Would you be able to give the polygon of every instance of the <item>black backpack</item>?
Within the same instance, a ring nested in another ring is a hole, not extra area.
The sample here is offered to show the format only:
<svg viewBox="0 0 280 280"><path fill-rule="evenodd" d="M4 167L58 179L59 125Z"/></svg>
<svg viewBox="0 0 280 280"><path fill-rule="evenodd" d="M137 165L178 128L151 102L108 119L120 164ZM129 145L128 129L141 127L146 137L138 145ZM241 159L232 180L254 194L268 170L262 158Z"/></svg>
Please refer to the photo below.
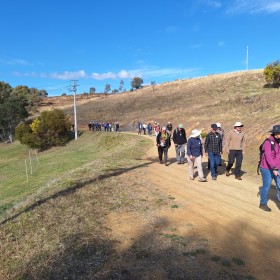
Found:
<svg viewBox="0 0 280 280"><path fill-rule="evenodd" d="M259 147L259 160L257 170L257 174L260 175L259 171L260 167L260 165L264 151L263 150L263 146L266 141L269 141L271 145L271 151L274 151L275 153L275 142L272 140L268 138L266 138Z"/></svg>

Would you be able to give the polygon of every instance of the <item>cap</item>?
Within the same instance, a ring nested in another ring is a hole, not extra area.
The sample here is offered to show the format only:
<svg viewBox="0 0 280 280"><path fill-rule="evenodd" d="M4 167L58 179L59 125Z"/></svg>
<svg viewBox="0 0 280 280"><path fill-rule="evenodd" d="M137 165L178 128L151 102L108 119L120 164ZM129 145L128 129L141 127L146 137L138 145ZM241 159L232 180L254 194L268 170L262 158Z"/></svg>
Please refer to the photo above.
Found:
<svg viewBox="0 0 280 280"><path fill-rule="evenodd" d="M180 123L178 126L178 128L183 128L183 124Z"/></svg>
<svg viewBox="0 0 280 280"><path fill-rule="evenodd" d="M211 125L212 130L213 129L217 129L218 127L216 123L212 124Z"/></svg>

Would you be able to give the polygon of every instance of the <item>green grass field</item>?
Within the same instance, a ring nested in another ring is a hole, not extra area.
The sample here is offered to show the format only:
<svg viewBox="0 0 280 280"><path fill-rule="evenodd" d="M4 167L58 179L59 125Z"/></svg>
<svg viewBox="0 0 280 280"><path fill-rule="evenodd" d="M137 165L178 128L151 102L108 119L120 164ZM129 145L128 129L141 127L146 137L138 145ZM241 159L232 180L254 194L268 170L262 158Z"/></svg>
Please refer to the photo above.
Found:
<svg viewBox="0 0 280 280"><path fill-rule="evenodd" d="M133 157L138 156L140 149L134 149L137 141L135 136L112 133L91 133L85 132L77 141L73 140L64 147L55 147L49 150L36 154L36 152L22 145L17 141L12 144L0 144L0 217L8 209L32 196L39 196L55 190L59 190L69 186L76 180L80 180L84 177L89 177L101 172L106 173L106 170L113 170L122 166L130 164ZM147 144L149 140L143 139L140 143Z"/></svg>

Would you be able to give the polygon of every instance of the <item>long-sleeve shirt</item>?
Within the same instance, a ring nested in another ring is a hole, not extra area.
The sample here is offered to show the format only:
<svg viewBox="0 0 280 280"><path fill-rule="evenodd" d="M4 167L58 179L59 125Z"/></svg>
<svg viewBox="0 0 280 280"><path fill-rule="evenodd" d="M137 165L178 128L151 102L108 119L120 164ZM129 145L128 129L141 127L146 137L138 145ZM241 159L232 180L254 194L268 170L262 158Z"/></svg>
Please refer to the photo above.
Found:
<svg viewBox="0 0 280 280"><path fill-rule="evenodd" d="M222 139L221 135L217 132L216 133L211 131L207 134L205 142L205 153L212 152L216 154L220 154L222 151Z"/></svg>
<svg viewBox="0 0 280 280"><path fill-rule="evenodd" d="M174 144L182 145L186 143L187 143L186 133L184 129L182 128L181 130L177 128L176 128L173 133L173 140Z"/></svg>
<svg viewBox="0 0 280 280"><path fill-rule="evenodd" d="M270 136L267 141L265 141L262 147L263 153L262 155L260 167L263 168L272 170L275 169L280 169L280 149L279 145L275 140L273 136ZM271 141L273 141L274 149L272 149Z"/></svg>
<svg viewBox="0 0 280 280"><path fill-rule="evenodd" d="M230 132L226 134L225 141L225 149L228 154L229 150L245 150L245 137L243 132L239 132L235 130L228 131Z"/></svg>
<svg viewBox="0 0 280 280"><path fill-rule="evenodd" d="M202 156L203 152L201 151L203 150L202 147L201 139L199 137L193 138L192 137L188 139L187 146L187 155L189 156L193 155L191 156L197 157Z"/></svg>

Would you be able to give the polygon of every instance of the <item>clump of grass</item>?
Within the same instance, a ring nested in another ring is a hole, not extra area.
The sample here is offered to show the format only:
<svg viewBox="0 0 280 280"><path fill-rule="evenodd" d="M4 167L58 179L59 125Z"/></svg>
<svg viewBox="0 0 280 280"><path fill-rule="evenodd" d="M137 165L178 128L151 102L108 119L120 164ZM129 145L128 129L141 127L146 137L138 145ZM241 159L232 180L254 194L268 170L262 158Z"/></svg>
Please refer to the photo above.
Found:
<svg viewBox="0 0 280 280"><path fill-rule="evenodd" d="M241 266L245 265L245 262L239 258L234 258L236 257L232 258L232 262L237 265Z"/></svg>
<svg viewBox="0 0 280 280"><path fill-rule="evenodd" d="M178 205L172 205L171 208L179 208Z"/></svg>
<svg viewBox="0 0 280 280"><path fill-rule="evenodd" d="M215 255L211 257L211 260L215 262L219 262L221 259L221 257L216 255Z"/></svg>
<svg viewBox="0 0 280 280"><path fill-rule="evenodd" d="M199 248L201 249L193 250L195 251L184 252L183 255L186 256L198 256L200 254L205 254L206 252L206 250Z"/></svg>
<svg viewBox="0 0 280 280"><path fill-rule="evenodd" d="M227 267L231 267L231 261L227 259L225 259L221 261L222 266Z"/></svg>
<svg viewBox="0 0 280 280"><path fill-rule="evenodd" d="M169 195L168 198L172 200L175 200L175 198Z"/></svg>

